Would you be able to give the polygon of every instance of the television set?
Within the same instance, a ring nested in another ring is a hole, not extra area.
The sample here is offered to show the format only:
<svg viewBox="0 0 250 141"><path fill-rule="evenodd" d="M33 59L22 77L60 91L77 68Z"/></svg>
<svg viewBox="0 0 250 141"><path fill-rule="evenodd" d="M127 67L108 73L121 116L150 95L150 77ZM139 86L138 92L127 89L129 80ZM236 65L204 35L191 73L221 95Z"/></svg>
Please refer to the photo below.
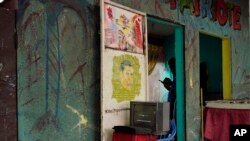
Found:
<svg viewBox="0 0 250 141"><path fill-rule="evenodd" d="M151 129L154 134L162 134L167 133L170 129L169 122L170 124L170 113L169 115L170 107L168 102L161 103L163 102L151 102L135 101L131 101L130 104L130 126L147 128Z"/></svg>

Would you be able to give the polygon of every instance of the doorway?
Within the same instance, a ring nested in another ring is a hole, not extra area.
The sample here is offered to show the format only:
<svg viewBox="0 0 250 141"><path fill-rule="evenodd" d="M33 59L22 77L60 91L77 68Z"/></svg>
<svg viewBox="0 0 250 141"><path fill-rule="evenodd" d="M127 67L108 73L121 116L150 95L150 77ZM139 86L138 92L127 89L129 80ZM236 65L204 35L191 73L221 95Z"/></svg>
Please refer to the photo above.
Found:
<svg viewBox="0 0 250 141"><path fill-rule="evenodd" d="M176 79L176 96L175 113L174 117L176 122L177 128L177 136L178 140L185 140L184 118L185 120L184 109L184 100L185 96L184 87L184 51L183 53L184 45L184 36L183 31L184 27L180 24L176 24L160 19L148 16L147 18L148 36L148 69L149 95L152 96L148 98L151 100L164 102L168 101L169 90L167 90L161 82L166 78L168 78L173 81L176 76ZM168 62L171 58L175 58L175 65L176 75L175 77L171 71Z"/></svg>
<svg viewBox="0 0 250 141"><path fill-rule="evenodd" d="M212 36L204 34L200 34L200 87L202 90L203 96L204 101L211 100L219 100L223 99L222 78L222 40L219 38Z"/></svg>
<svg viewBox="0 0 250 141"><path fill-rule="evenodd" d="M201 32L199 35L200 43L200 84L201 92L203 96L203 106L206 102L204 101L215 100L231 99L231 69L230 46L230 42L228 38L221 37L206 33Z"/></svg>

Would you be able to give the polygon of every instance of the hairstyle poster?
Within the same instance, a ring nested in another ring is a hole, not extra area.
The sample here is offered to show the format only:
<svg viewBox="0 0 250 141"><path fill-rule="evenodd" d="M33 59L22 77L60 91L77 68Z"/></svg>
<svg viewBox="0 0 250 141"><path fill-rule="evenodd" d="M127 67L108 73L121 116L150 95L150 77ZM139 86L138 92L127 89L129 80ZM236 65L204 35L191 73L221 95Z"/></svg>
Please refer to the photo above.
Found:
<svg viewBox="0 0 250 141"><path fill-rule="evenodd" d="M126 55L114 56L113 61L113 70L112 68L113 74L112 79L113 91L112 98L116 99L118 103L124 101L130 101L136 99L134 98L140 94L141 84L141 75L139 71L140 66L139 61L137 57L131 55L125 54Z"/></svg>
<svg viewBox="0 0 250 141"><path fill-rule="evenodd" d="M105 4L104 7L104 22L105 42L104 40L105 47L121 50L136 53L143 53L143 35L142 24L143 16L140 15L129 11L124 9L118 8L109 4Z"/></svg>

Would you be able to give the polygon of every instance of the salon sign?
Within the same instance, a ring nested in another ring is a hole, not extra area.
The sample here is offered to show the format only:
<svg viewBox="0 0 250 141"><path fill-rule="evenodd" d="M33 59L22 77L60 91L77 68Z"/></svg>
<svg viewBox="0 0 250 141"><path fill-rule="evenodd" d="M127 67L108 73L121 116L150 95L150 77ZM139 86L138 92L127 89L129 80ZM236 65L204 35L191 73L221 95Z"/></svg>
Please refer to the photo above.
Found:
<svg viewBox="0 0 250 141"><path fill-rule="evenodd" d="M230 3L226 2L223 0L179 0L179 8L182 13L186 7L187 8L191 10L194 16L199 17L197 16L202 16L203 18L207 17L212 21L216 21L222 26L224 26L228 21L233 30L241 30L240 15L241 17L241 9L239 5L237 5ZM175 10L177 7L177 0L169 0L170 4L170 9Z"/></svg>

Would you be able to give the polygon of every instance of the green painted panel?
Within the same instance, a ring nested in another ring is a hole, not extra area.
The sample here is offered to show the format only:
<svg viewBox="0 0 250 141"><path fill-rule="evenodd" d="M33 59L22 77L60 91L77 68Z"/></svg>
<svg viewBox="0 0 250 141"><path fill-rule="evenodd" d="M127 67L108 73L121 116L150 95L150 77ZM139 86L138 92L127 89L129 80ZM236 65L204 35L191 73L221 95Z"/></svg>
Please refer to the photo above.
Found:
<svg viewBox="0 0 250 141"><path fill-rule="evenodd" d="M185 141L185 110L184 101L185 97L184 84L184 51L184 45L183 40L184 42L183 35L183 28L180 27L175 29L175 41L176 49L175 47L176 69L176 116L177 132L177 136L178 140L183 141Z"/></svg>
<svg viewBox="0 0 250 141"><path fill-rule="evenodd" d="M44 2L29 0L20 2L20 9L18 12L18 59L17 63L18 79L18 139L21 141L69 141L95 140L100 140L100 92L99 74L100 62L99 57L100 53L99 49L97 29L98 17L98 9L86 1L72 1L68 2L64 1ZM97 17L93 18L89 19L89 17Z"/></svg>

